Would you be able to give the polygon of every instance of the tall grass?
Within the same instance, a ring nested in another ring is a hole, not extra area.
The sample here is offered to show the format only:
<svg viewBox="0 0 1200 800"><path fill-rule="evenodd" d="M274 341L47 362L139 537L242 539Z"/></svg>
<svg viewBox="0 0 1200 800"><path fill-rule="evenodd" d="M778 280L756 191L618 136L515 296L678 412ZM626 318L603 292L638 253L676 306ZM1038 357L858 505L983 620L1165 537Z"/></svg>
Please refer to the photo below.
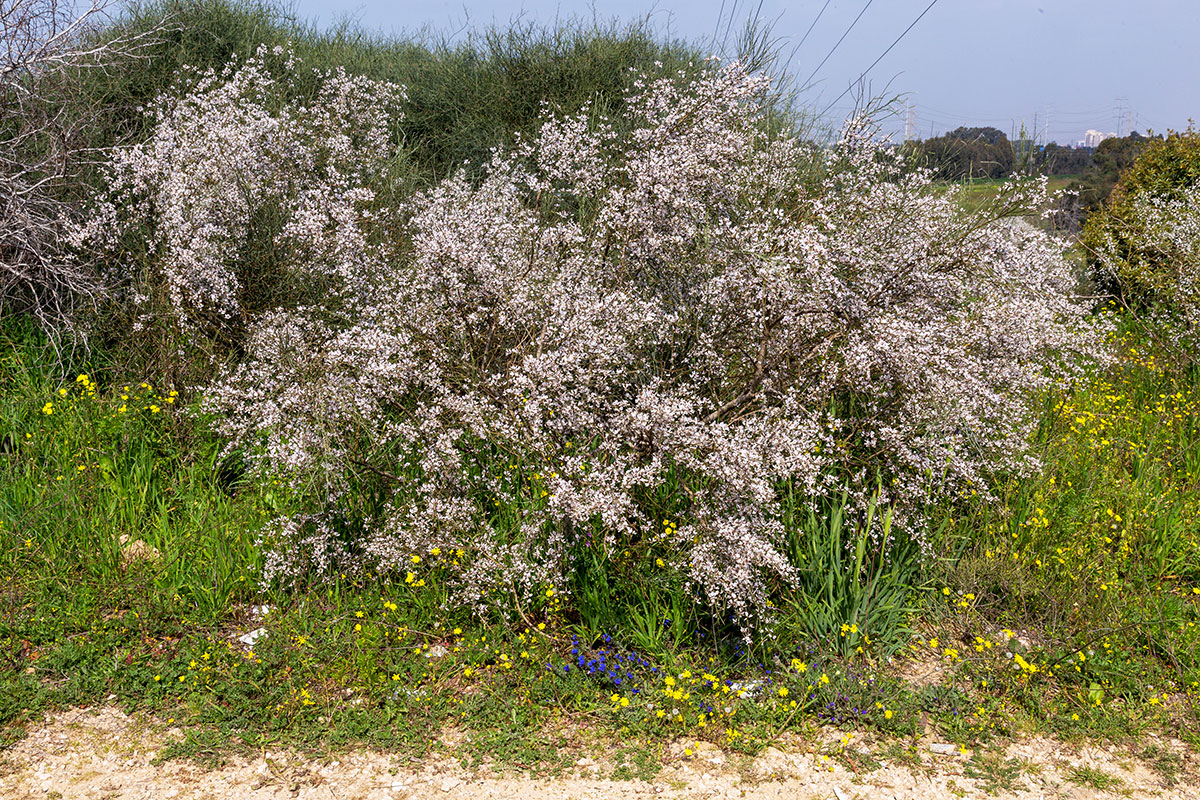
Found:
<svg viewBox="0 0 1200 800"><path fill-rule="evenodd" d="M1032 479L1003 481L998 488L1001 502L958 514L948 535L969 545L964 557L951 565L946 577L951 586L975 594L986 613L1011 624L1047 630L1064 637L1127 624L1131 614L1142 614L1178 595L1191 596L1200 579L1200 429L1196 421L1200 392L1200 373L1168 369L1150 339L1129 323L1114 340L1118 358L1112 368L1096 371L1087 382L1046 398L1036 446L1046 469Z"/></svg>
<svg viewBox="0 0 1200 800"><path fill-rule="evenodd" d="M787 607L784 617L807 648L826 649L848 657L867 648L886 657L892 655L906 643L912 617L918 609L918 587L921 581L920 559L913 541L892 531L892 513L872 499L862 520L847 519L847 513L853 513L844 500L823 504L822 514L793 497L787 508L790 558L801 575L795 591L785 593L783 600Z"/></svg>
<svg viewBox="0 0 1200 800"><path fill-rule="evenodd" d="M215 440L196 430L170 390L132 379L130 383L99 385L93 375L81 370L74 380L58 381L55 354L31 330L8 330L0 354L0 391L6 399L0 410L4 455L0 463L0 570L9 577L9 602L18 605L28 596L58 599L59 606L92 613L132 584L147 594L139 600L180 603L191 619L212 621L228 614L232 606L255 595L259 560L253 536L266 510L257 492L246 496L222 480ZM130 557L140 549L145 558Z"/></svg>

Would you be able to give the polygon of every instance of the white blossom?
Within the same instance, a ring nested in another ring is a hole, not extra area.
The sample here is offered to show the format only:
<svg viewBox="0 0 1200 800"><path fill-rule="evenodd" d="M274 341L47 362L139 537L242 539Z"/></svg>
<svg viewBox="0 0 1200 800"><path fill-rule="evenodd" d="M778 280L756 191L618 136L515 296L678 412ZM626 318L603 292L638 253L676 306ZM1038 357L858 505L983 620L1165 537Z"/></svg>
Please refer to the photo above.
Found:
<svg viewBox="0 0 1200 800"><path fill-rule="evenodd" d="M1127 245L1119 245L1109 230L1094 252L1102 269L1118 280L1130 269L1125 261L1131 245L1142 263L1139 280L1153 290L1155 301L1149 311L1150 318L1183 363L1191 362L1200 340L1200 181L1184 188L1175 199L1169 200L1142 193L1133 200L1130 216L1123 227Z"/></svg>
<svg viewBox="0 0 1200 800"><path fill-rule="evenodd" d="M348 75L341 69L318 75L320 88L311 105L278 102L292 90L299 68L290 52L262 47L242 65L199 74L185 68L180 95L163 95L148 112L154 133L143 143L117 151L109 166L108 195L72 234L76 247L85 250L119 250L131 238L152 255L144 263L118 258L118 281L134 284L133 298L152 299L145 286L162 287L178 326L204 333L241 324L247 310L247 282L262 282L243 253L250 238L263 228L273 236L268 245L286 255L287 283L323 285L353 300L370 272L384 268L385 246L368 235L374 195L371 185L388 166L389 129L404 95L401 87Z"/></svg>
<svg viewBox="0 0 1200 800"><path fill-rule="evenodd" d="M394 209L377 207L364 179L385 158L387 121L375 113L377 96L399 97L399 90L331 74L321 117L293 107L272 113L258 100L268 80L252 62L236 72L205 76L185 100L160 103L152 141L116 162L113 188L151 198L143 209L160 238L162 275L180 312L242 313L231 256L263 196L288 211L280 238L294 243L296 274L336 277L323 302L254 315L244 361L218 375L205 389L204 404L231 448L244 450L258 474L287 482L316 505L309 516L278 521L276 572L360 564L399 568L416 552L463 549L456 596L467 604L567 584L583 552L611 557L636 544L657 547L715 610L732 615L748 634L769 615L770 592L792 581L781 502L783 487L809 499L846 493L861 510L875 491L902 513L971 490L987 497L990 476L1036 468L1027 446L1036 394L1081 369L1078 356L1100 352L1060 243L1025 223L970 216L923 171L908 172L859 119L831 149L763 133L760 104L768 81L733 64L687 83L681 76L636 81L619 126L587 110L571 117L548 113L539 135L494 154L478 184L460 172ZM331 519L364 505L355 490L365 475L386 487L383 509L365 510L352 547ZM98 226L136 224L112 204L100 210ZM374 215L404 220L402 234L386 241ZM1021 183L1010 191L1033 207L1045 185ZM909 532L922 536L918 514L908 513ZM678 524L663 526L664 506Z"/></svg>

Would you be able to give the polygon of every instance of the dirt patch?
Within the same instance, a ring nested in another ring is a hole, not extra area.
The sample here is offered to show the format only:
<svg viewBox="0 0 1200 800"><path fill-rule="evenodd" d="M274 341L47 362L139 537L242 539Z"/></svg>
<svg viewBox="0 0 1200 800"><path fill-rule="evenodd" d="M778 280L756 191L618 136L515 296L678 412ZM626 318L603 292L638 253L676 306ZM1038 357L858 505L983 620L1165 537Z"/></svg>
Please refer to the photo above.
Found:
<svg viewBox="0 0 1200 800"><path fill-rule="evenodd" d="M415 770L411 761L377 751L359 750L319 759L304 758L289 750L265 751L252 758L230 757L222 768L206 769L190 761L155 762L163 747L183 735L180 729L150 718L130 717L114 707L71 711L50 717L0 757L0 798L172 799L387 800L438 797L453 799L547 798L551 800L621 797L705 798L814 798L908 800L936 797L1066 798L1155 797L1171 800L1194 797L1200 785L1194 782L1196 756L1176 740L1157 739L1149 745L1155 753L1170 753L1178 769L1168 776L1128 748L1093 746L1078 748L1043 738L1024 738L1003 749L938 755L926 743L908 751L905 763L890 763L879 754L887 749L856 741L848 749L861 748L863 759L808 751L812 745L796 739L771 748L752 760L725 753L709 744L679 743L668 748L661 771L653 781L604 779L609 770L602 753L581 757L572 775L548 780L521 774L498 775L490 768L470 772L445 755L428 758Z"/></svg>
<svg viewBox="0 0 1200 800"><path fill-rule="evenodd" d="M944 684L952 674L951 666L936 654L923 651L898 663L895 668L895 674L907 684L915 689Z"/></svg>

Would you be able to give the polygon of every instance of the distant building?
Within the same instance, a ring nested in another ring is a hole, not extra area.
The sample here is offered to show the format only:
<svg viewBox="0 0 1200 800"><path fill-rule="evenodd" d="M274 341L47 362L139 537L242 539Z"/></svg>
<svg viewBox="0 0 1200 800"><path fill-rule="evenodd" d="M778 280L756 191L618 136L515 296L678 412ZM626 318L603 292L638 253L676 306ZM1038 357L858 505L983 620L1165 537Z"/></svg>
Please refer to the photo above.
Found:
<svg viewBox="0 0 1200 800"><path fill-rule="evenodd" d="M1078 146L1084 148L1093 149L1097 147L1100 143L1106 139L1115 137L1117 135L1112 132L1106 133L1096 130L1087 130L1083 139L1079 141Z"/></svg>

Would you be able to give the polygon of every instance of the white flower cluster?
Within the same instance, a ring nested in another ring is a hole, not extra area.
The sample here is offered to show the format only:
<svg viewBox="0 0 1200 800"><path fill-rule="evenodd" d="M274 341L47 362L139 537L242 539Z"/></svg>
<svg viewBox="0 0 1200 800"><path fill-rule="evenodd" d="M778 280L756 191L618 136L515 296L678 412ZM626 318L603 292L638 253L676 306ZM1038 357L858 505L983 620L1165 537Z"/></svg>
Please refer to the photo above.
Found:
<svg viewBox="0 0 1200 800"><path fill-rule="evenodd" d="M1200 345L1200 181L1186 188L1173 200L1157 198L1146 193L1136 196L1124 230L1125 243L1119 244L1110 231L1097 249L1095 255L1102 268L1114 276L1121 276L1131 268L1124 260L1130 258L1130 248L1139 262L1138 274L1141 280L1149 282L1157 298L1151 313L1159 329L1176 349L1183 362L1194 361L1196 348Z"/></svg>
<svg viewBox="0 0 1200 800"><path fill-rule="evenodd" d="M370 241L375 186L387 169L391 127L404 96L402 87L347 75L342 69L317 75L318 90L308 103L281 100L297 92L298 67L290 51L262 48L244 64L198 74L185 68L180 96L164 95L148 112L154 131L146 142L118 151L109 166L107 198L73 234L77 248L120 250L133 237L150 256L142 262L121 259L116 282L135 283L134 299L151 300L150 287L162 289L179 326L206 332L237 324L262 301L252 296L260 284L320 285L324 292L355 297L361 292L365 275L383 267L385 249ZM261 265L246 257L247 246L255 236L268 238L264 246L278 253L270 262L281 265L286 276L252 274Z"/></svg>
<svg viewBox="0 0 1200 800"><path fill-rule="evenodd" d="M795 569L786 555L781 492L810 498L846 492L862 507L882 484L883 502L911 510L928 501L986 489L993 472L1034 467L1027 445L1031 398L1099 348L1058 243L1027 224L966 215L924 172L907 172L864 123L852 123L832 149L765 134L759 104L768 82L734 64L688 83L681 78L641 79L628 96L619 127L588 111L570 117L548 115L539 135L496 154L477 184L461 173L416 196L397 211L407 226L388 247L373 247L358 224L362 203L344 200L358 175L386 156L382 120L347 102L319 133L297 112L271 114L253 101L258 72L206 77L195 96L159 110L153 142L119 162L117 185L154 197L149 211L164 245L163 270L178 305L230 310L238 290L226 261L261 192L289 197L287 234L314 242L298 272L320 263L354 287L355 300L284 309L257 317L247 345L247 358L207 386L205 404L232 448L242 448L264 475L286 480L318 501L314 516L279 523L291 546L271 563L280 571L311 567L310 550L327 570L366 558L383 568L405 564L414 552L463 550L459 600L481 602L567 584L582 557L652 547L683 573L711 607L731 615L747 634L768 615L771 587L787 587ZM365 477L387 488L356 541L345 542L345 509L369 506L359 490ZM318 139L365 124L360 142L326 142L334 168L313 156ZM1018 185L1012 202L1037 201L1043 185Z"/></svg>

